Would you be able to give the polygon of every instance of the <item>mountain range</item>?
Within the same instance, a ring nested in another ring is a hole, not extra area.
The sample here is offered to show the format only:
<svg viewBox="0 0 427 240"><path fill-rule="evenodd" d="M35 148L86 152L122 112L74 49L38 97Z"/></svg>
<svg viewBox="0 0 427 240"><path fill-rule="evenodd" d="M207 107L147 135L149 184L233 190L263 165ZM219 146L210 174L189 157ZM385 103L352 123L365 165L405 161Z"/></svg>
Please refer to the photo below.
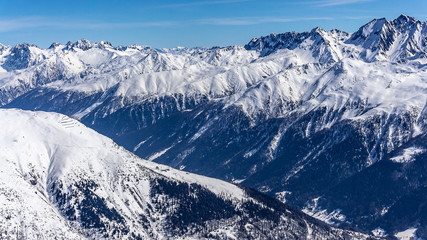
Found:
<svg viewBox="0 0 427 240"><path fill-rule="evenodd" d="M427 167L426 163L427 85L427 23L401 14L396 20L374 19L353 33L316 28L308 32L275 34L253 39L246 45L229 47L156 49L146 46L113 47L109 42L92 43L86 40L64 44L54 43L47 50L26 43L12 47L0 45L0 103L2 107L59 112L80 121L85 125L109 137L128 150L145 159L194 173L222 179L255 189L278 199L332 225L344 227L351 226L383 236L415 228L417 236L427 238Z"/></svg>

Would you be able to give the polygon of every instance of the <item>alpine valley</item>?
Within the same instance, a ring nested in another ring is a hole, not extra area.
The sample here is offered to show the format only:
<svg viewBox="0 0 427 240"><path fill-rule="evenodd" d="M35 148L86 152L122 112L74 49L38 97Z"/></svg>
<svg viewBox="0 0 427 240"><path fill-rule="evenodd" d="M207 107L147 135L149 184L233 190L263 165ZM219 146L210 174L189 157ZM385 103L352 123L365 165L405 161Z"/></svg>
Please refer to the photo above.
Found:
<svg viewBox="0 0 427 240"><path fill-rule="evenodd" d="M318 28L302 33L291 32L255 38L244 46L160 49L143 46L114 47L107 42L92 43L86 40L63 44L55 43L45 50L33 45L0 46L0 105L4 108L57 112L68 116L50 113L0 110L2 151L1 200L12 203L1 208L2 232L25 228L21 234L41 233L52 234L53 224L64 237L116 237L145 238L227 237L246 238L309 239L364 238L368 236L334 227L356 228L382 237L400 236L399 232L410 231L415 237L427 238L427 23L401 14L396 20L374 19L353 33ZM164 164L174 168L238 183L240 186L176 170L155 163ZM110 138L126 149L118 147L108 138L99 135L71 118ZM278 199L285 204L242 186L250 187ZM334 226L326 225L303 214L299 210ZM32 197L23 201L23 193ZM37 225L28 225L38 218Z"/></svg>

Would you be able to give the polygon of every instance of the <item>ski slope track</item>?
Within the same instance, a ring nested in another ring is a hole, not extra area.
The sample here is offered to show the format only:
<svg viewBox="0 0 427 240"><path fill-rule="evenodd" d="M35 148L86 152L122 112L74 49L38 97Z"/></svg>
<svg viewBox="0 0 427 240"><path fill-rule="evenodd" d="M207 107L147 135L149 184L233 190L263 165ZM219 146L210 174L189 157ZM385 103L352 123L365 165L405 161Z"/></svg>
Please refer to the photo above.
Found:
<svg viewBox="0 0 427 240"><path fill-rule="evenodd" d="M3 107L58 112L79 120L87 126L111 138L120 145L142 158L183 170L239 183L278 198L324 221L341 226L357 226L365 231L381 232L390 236L411 229L417 229L414 234L427 239L427 169L426 155L427 93L427 24L404 14L393 20L374 19L353 33L318 28L302 33L290 32L254 38L244 46L197 48L156 49L146 46L115 47L107 42L92 43L86 40L62 44L54 43L49 49L41 49L34 45L0 46L0 103Z"/></svg>
<svg viewBox="0 0 427 240"><path fill-rule="evenodd" d="M330 227L329 226L262 194L223 181L184 172L162 165L143 160L106 138L73 119L56 113L34 112L11 109L0 109L0 124L2 128L0 139L0 159L2 168L0 172L0 235L2 239L164 239L198 239L203 238L226 239L248 239L275 238L286 239L307 238L313 234L313 239L343 238L348 239L369 239L368 235Z"/></svg>

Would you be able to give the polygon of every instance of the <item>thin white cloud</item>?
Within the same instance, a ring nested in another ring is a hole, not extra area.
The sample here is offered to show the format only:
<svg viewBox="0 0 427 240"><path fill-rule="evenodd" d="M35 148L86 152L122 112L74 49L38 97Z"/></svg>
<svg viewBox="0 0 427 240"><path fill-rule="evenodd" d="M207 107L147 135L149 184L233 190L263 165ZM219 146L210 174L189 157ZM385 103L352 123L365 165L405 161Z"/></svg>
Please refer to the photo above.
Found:
<svg viewBox="0 0 427 240"><path fill-rule="evenodd" d="M194 2L180 3L164 5L156 6L159 8L168 8L187 7L203 6L208 5L219 5L226 4L239 3L253 1L251 0L218 0L214 1L202 1Z"/></svg>
<svg viewBox="0 0 427 240"><path fill-rule="evenodd" d="M125 28L130 29L134 28L155 27L168 27L192 25L206 25L229 26L236 26L253 25L267 23L281 23L303 21L332 20L334 19L330 17L312 17L294 18L272 17L246 17L224 18L215 18L199 19L183 21L171 21L137 22L110 22L112 23L99 22L88 20L78 20L60 19L44 17L25 17L27 18L5 19L0 19L0 32L7 32L31 29L51 28L54 29L84 29L95 30L114 29Z"/></svg>
<svg viewBox="0 0 427 240"><path fill-rule="evenodd" d="M314 6L321 7L335 6L352 4L359 3L375 1L376 0L318 0L320 1L315 1L305 2L309 4L314 4Z"/></svg>
<svg viewBox="0 0 427 240"><path fill-rule="evenodd" d="M167 27L191 25L207 25L230 26L234 26L253 25L265 23L281 23L301 21L332 20L334 18L326 17L316 17L294 18L272 17L246 17L224 18L217 18L199 19L184 21L171 21L137 22L113 22L109 23L101 22L97 22L89 20L79 20L57 19L45 17L25 17L27 18L5 19L0 19L0 32L8 32L29 29L51 28L58 29L91 29L95 30L110 29L127 28L160 27Z"/></svg>
<svg viewBox="0 0 427 240"><path fill-rule="evenodd" d="M230 26L249 25L253 25L265 23L281 23L292 22L303 21L326 20L333 20L333 18L327 17L317 17L295 18L290 18L270 17L243 17L239 18L219 18L201 19L193 21L197 24L206 25L217 25Z"/></svg>
<svg viewBox="0 0 427 240"><path fill-rule="evenodd" d="M4 32L18 30L29 28L35 28L43 26L47 26L50 25L49 22L46 22L40 18L34 17L27 17L27 18L7 19L0 19L0 32Z"/></svg>
<svg viewBox="0 0 427 240"><path fill-rule="evenodd" d="M17 31L26 29L47 28L75 29L97 29L120 28L129 28L152 27L163 27L174 26L180 24L180 22L172 21L143 22L103 23L86 20L73 20L55 19L44 17L24 17L26 18L6 19L0 19L0 32L6 32Z"/></svg>

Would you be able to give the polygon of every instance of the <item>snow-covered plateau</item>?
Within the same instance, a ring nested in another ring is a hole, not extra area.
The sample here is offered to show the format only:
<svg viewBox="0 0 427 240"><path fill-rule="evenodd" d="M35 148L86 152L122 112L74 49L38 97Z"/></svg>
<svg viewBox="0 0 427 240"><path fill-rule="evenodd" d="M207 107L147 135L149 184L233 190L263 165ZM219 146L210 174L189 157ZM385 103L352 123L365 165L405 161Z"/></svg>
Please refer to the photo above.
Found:
<svg viewBox="0 0 427 240"><path fill-rule="evenodd" d="M32 45L0 46L0 103L1 107L58 112L80 121L85 125L111 138L120 145L142 158L183 170L240 183L281 199L320 218L341 226L355 226L366 231L381 229L385 235L391 236L409 229L416 229L416 236L427 238L427 134L427 23L402 14L394 20L374 19L353 33L318 28L302 33L290 32L255 38L244 46L197 48L156 49L145 46L114 47L107 42L92 43L86 40L64 44L54 43L48 50Z"/></svg>

